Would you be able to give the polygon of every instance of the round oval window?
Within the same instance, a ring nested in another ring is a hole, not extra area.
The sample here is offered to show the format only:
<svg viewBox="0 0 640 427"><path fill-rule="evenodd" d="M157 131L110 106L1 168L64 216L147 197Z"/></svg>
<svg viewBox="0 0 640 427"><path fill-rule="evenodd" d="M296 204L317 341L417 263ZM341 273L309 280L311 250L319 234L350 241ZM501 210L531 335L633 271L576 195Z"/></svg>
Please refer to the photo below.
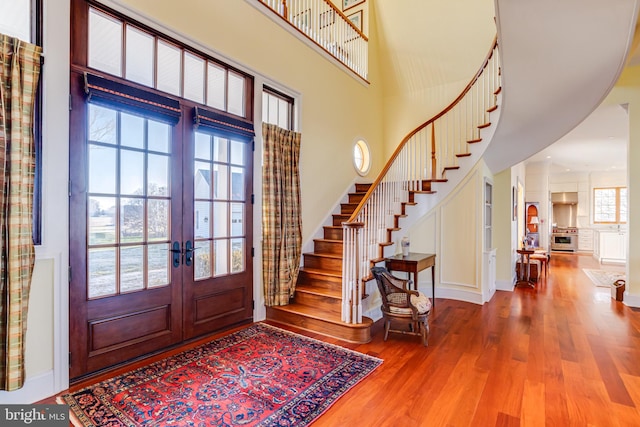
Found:
<svg viewBox="0 0 640 427"><path fill-rule="evenodd" d="M354 144L353 157L354 165L356 169L359 174L364 176L369 172L371 164L370 153L369 148L367 144L364 140L360 139Z"/></svg>

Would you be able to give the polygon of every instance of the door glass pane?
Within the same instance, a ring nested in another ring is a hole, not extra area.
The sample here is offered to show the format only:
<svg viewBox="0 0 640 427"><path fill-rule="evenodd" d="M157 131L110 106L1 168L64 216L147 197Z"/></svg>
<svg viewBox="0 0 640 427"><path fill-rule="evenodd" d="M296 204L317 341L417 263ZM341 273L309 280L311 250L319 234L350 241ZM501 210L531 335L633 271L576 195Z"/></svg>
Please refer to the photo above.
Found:
<svg viewBox="0 0 640 427"><path fill-rule="evenodd" d="M122 198L120 203L121 207L120 220L120 243L142 242L144 239L144 198Z"/></svg>
<svg viewBox="0 0 640 427"><path fill-rule="evenodd" d="M116 136L116 111L90 104L89 107L89 140L96 142L100 142L110 144L116 144L117 139Z"/></svg>
<svg viewBox="0 0 640 427"><path fill-rule="evenodd" d="M239 141L231 140L230 142L231 152L231 156L230 163L237 165L245 165L244 155L245 149L245 144Z"/></svg>
<svg viewBox="0 0 640 427"><path fill-rule="evenodd" d="M152 244L148 246L148 287L152 287L163 286L169 284L169 261L170 255L169 248L169 244Z"/></svg>
<svg viewBox="0 0 640 427"><path fill-rule="evenodd" d="M169 142L171 137L170 133L171 129L169 125L165 123L150 120L148 123L148 150L164 153L170 153L170 147Z"/></svg>
<svg viewBox="0 0 640 427"><path fill-rule="evenodd" d="M194 236L196 239L209 238L211 237L211 231L210 233L211 223L210 219L211 215L211 203L207 202L197 201L194 207Z"/></svg>
<svg viewBox="0 0 640 427"><path fill-rule="evenodd" d="M131 247L122 247L120 254L120 284L122 293L144 289L144 255L143 246L133 246Z"/></svg>
<svg viewBox="0 0 640 427"><path fill-rule="evenodd" d="M619 214L619 222L624 223L628 222L627 221L627 188L620 188L619 195L620 193L620 200L619 207L620 205Z"/></svg>
<svg viewBox="0 0 640 427"><path fill-rule="evenodd" d="M228 245L229 241L225 239L214 241L214 276L224 275L229 273L228 264Z"/></svg>
<svg viewBox="0 0 640 427"><path fill-rule="evenodd" d="M170 191L169 184L169 156L152 154L148 154L147 179L148 183L147 194L149 196L168 196Z"/></svg>
<svg viewBox="0 0 640 427"><path fill-rule="evenodd" d="M131 115L122 112L121 117L121 140L120 138L121 145L136 148L144 148L144 119L141 117Z"/></svg>
<svg viewBox="0 0 640 427"><path fill-rule="evenodd" d="M147 86L153 87L154 46L154 37L131 26L126 26L126 79L143 84Z"/></svg>
<svg viewBox="0 0 640 427"><path fill-rule="evenodd" d="M211 188L210 184L211 180L210 164L202 162L195 162L194 190L195 198L198 199L211 199Z"/></svg>
<svg viewBox="0 0 640 427"><path fill-rule="evenodd" d="M228 199L228 173L229 167L225 165L215 164L213 165L214 171L213 175L214 179L214 199Z"/></svg>
<svg viewBox="0 0 640 427"><path fill-rule="evenodd" d="M175 46L159 40L157 46L157 68L158 72L157 81L157 89L179 96L180 96L181 76L181 49Z"/></svg>
<svg viewBox="0 0 640 427"><path fill-rule="evenodd" d="M88 297L91 298L116 294L116 252L115 248L97 248L88 250Z"/></svg>
<svg viewBox="0 0 640 427"><path fill-rule="evenodd" d="M205 160L211 160L211 137L205 133L195 132L195 158Z"/></svg>
<svg viewBox="0 0 640 427"><path fill-rule="evenodd" d="M195 246L197 248L194 254L194 277L196 280L203 279L211 277L211 241L198 241Z"/></svg>
<svg viewBox="0 0 640 427"><path fill-rule="evenodd" d="M244 203L231 203L231 236L240 236L244 235L243 219L244 217Z"/></svg>
<svg viewBox="0 0 640 427"><path fill-rule="evenodd" d="M204 69L205 61L202 59L185 51L184 62L185 75L184 82L184 97L199 103L204 103Z"/></svg>
<svg viewBox="0 0 640 427"><path fill-rule="evenodd" d="M226 70L219 66L209 62L208 64L207 77L207 105L220 110L225 110L225 98L226 76Z"/></svg>
<svg viewBox="0 0 640 427"><path fill-rule="evenodd" d="M112 197L89 197L88 213L89 243L91 245L114 244L116 240L115 230L116 212L116 199Z"/></svg>
<svg viewBox="0 0 640 427"><path fill-rule="evenodd" d="M214 159L212 160L219 162L228 162L228 139L224 138L216 137L214 139L214 151L213 149Z"/></svg>
<svg viewBox="0 0 640 427"><path fill-rule="evenodd" d="M284 129L289 129L291 124L289 110L290 103L282 99L279 99L278 102L279 103L278 108L278 126Z"/></svg>
<svg viewBox="0 0 640 427"><path fill-rule="evenodd" d="M244 239L232 239L231 242L232 259L231 272L233 273L240 272L244 271L244 258L245 260L244 251Z"/></svg>
<svg viewBox="0 0 640 427"><path fill-rule="evenodd" d="M121 150L121 177L120 181L121 185L121 194L132 195L144 195L144 154L140 152L128 150Z"/></svg>
<svg viewBox="0 0 640 427"><path fill-rule="evenodd" d="M228 72L228 97L227 112L243 117L245 116L244 105L244 93L245 77L231 71Z"/></svg>
<svg viewBox="0 0 640 427"><path fill-rule="evenodd" d="M214 210L213 213L213 222L214 220L213 232L214 238L223 237L228 237L228 203L224 202L214 202L213 205Z"/></svg>
<svg viewBox="0 0 640 427"><path fill-rule="evenodd" d="M122 23L115 19L91 8L89 14L89 27L88 66L118 76L122 76Z"/></svg>
<svg viewBox="0 0 640 427"><path fill-rule="evenodd" d="M88 188L91 193L116 194L116 159L117 149L99 145L89 144L89 183Z"/></svg>
<svg viewBox="0 0 640 427"><path fill-rule="evenodd" d="M231 172L232 200L245 200L244 187L245 178L244 175L244 168L231 167Z"/></svg>
<svg viewBox="0 0 640 427"><path fill-rule="evenodd" d="M162 240L166 241L170 240L169 231L170 227L169 220L170 205L168 200L164 200L148 199L147 204L148 209L147 216L147 226L148 240L153 241Z"/></svg>

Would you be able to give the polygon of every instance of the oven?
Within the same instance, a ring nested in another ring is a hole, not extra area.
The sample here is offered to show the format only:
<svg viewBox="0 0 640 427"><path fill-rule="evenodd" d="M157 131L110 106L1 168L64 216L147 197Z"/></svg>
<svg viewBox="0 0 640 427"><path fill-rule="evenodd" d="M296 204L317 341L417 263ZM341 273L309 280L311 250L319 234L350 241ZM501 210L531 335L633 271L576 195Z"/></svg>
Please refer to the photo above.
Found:
<svg viewBox="0 0 640 427"><path fill-rule="evenodd" d="M578 247L578 232L577 228L565 228L567 229L554 228L551 237L551 243L550 247L552 251L569 251L573 252L577 251Z"/></svg>

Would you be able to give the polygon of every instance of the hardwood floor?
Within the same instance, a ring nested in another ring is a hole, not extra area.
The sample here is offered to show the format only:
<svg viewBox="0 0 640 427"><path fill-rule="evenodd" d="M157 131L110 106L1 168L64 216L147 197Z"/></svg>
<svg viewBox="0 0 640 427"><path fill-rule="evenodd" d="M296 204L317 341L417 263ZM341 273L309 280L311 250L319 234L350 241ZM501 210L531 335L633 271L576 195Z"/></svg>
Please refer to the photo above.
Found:
<svg viewBox="0 0 640 427"><path fill-rule="evenodd" d="M366 344L350 344L302 332L307 335L382 358L385 363L339 400L314 423L314 427L335 426L554 426L640 426L640 310L630 308L612 299L609 289L595 287L583 272L582 268L622 269L615 266L601 267L590 255L554 254L551 258L548 278L543 274L536 288L516 288L514 292L497 292L491 301L482 306L439 298L430 319L431 331L428 347L422 346L418 337L393 334L384 342L381 322L376 322L372 331L373 340Z"/></svg>

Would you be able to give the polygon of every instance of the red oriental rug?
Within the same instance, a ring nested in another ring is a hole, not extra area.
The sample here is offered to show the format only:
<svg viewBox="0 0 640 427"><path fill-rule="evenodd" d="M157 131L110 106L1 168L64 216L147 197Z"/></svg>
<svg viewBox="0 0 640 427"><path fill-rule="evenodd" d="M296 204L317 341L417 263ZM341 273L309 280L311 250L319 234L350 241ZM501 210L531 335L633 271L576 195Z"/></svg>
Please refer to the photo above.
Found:
<svg viewBox="0 0 640 427"><path fill-rule="evenodd" d="M379 366L382 360L263 324L255 324L249 327L200 346L80 390L59 396L57 401L70 405L73 423L80 426L307 426L345 393Z"/></svg>

